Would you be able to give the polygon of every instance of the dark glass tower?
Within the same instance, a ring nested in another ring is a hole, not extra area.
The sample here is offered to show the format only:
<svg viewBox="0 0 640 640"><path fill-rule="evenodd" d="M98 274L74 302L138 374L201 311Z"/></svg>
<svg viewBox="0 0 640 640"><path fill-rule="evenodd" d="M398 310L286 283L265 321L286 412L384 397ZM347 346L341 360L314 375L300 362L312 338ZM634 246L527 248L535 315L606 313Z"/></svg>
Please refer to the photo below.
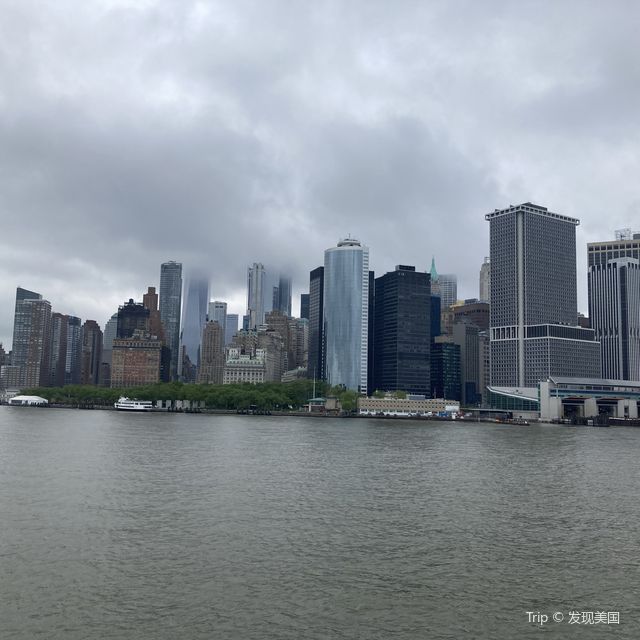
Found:
<svg viewBox="0 0 640 640"><path fill-rule="evenodd" d="M312 379L315 378L320 380L324 379L323 347L324 279L324 267L320 266L310 272L309 297L309 335L308 358L308 377Z"/></svg>
<svg viewBox="0 0 640 640"><path fill-rule="evenodd" d="M309 294L302 293L300 301L300 318L309 320Z"/></svg>
<svg viewBox="0 0 640 640"><path fill-rule="evenodd" d="M402 265L375 280L374 327L374 389L382 391L405 391L411 393L429 395L431 376L431 337L431 301L430 278L427 273L416 272L414 267Z"/></svg>
<svg viewBox="0 0 640 640"><path fill-rule="evenodd" d="M161 321L164 327L167 344L170 350L170 377L175 380L177 376L180 339L180 326L182 283L182 264L171 261L161 265L159 306Z"/></svg>

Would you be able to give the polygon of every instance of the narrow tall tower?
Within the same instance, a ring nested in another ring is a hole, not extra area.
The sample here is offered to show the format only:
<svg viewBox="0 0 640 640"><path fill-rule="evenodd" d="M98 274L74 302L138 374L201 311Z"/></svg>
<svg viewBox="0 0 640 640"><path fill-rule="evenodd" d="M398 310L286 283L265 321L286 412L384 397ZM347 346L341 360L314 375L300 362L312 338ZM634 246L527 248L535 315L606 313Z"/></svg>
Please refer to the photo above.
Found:
<svg viewBox="0 0 640 640"><path fill-rule="evenodd" d="M161 321L165 330L166 341L170 351L170 376L173 380L177 379L179 355L181 303L182 291L182 264L172 261L161 264L159 306Z"/></svg>
<svg viewBox="0 0 640 640"><path fill-rule="evenodd" d="M249 317L249 328L253 329L264 324L265 308L265 270L263 264L259 263L254 263L248 268L247 275L247 314Z"/></svg>

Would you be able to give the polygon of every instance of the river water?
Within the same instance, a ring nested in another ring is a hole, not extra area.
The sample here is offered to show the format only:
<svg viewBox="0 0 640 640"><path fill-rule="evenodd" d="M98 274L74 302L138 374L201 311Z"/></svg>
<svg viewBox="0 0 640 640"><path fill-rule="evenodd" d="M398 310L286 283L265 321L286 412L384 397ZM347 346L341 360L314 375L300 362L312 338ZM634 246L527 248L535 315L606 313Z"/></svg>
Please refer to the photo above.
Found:
<svg viewBox="0 0 640 640"><path fill-rule="evenodd" d="M504 639L549 637L640 638L640 429L505 425L167 414L133 415L113 412L0 407L0 638L121 639L231 638L236 639ZM569 624L569 612L607 612L607 622ZM564 622L535 623L526 612L564 615Z"/></svg>

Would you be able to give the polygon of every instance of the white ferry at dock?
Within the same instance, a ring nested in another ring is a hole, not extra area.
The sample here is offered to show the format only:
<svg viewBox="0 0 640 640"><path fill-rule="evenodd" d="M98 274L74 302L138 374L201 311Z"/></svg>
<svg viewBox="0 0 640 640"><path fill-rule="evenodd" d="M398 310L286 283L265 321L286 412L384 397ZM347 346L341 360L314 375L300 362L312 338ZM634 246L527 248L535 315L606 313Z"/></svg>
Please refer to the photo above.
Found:
<svg viewBox="0 0 640 640"><path fill-rule="evenodd" d="M131 399L124 397L120 397L118 401L114 403L114 407L116 410L127 411L138 411L136 412L152 411L154 407L152 401Z"/></svg>

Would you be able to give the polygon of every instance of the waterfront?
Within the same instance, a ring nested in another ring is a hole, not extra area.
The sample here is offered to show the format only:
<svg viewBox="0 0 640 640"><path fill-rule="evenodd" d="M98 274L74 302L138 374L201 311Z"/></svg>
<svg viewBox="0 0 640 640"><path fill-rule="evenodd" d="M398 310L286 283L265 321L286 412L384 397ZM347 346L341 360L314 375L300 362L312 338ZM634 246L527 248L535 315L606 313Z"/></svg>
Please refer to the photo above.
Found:
<svg viewBox="0 0 640 640"><path fill-rule="evenodd" d="M46 410L0 407L0 637L5 638L371 638L533 638L542 631L527 620L526 611L620 611L621 624L587 632L582 627L547 623L541 633L560 638L585 635L636 638L640 627L638 546L640 430L627 428L595 429L539 425L524 427L500 425L357 420L165 414L134 415L103 411Z"/></svg>

